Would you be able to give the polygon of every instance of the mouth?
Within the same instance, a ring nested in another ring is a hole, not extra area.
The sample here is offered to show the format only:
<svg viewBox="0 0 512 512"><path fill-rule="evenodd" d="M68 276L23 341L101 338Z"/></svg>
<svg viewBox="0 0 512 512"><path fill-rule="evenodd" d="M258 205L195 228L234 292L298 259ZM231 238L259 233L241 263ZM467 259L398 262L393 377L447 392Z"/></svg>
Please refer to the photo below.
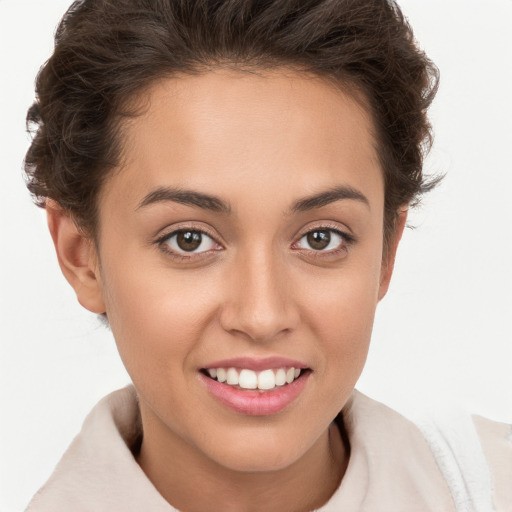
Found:
<svg viewBox="0 0 512 512"><path fill-rule="evenodd" d="M265 416L275 414L282 411L288 407L297 399L304 389L312 372L311 368L286 365L263 368L260 364L258 369L249 368L242 366L215 365L211 367L200 369L199 376L207 390L216 400L236 413L253 416Z"/></svg>
<svg viewBox="0 0 512 512"><path fill-rule="evenodd" d="M240 390L257 390L261 392L268 392L284 386L290 385L306 373L311 371L307 368L299 368L282 366L278 368L268 368L258 372L248 368L222 367L201 369L201 373L207 377L215 381Z"/></svg>

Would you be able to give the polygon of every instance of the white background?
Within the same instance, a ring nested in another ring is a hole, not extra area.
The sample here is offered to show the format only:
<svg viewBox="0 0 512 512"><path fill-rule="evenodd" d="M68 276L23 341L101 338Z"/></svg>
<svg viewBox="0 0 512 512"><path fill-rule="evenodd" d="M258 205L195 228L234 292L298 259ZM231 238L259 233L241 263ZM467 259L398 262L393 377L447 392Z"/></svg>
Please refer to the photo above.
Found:
<svg viewBox="0 0 512 512"><path fill-rule="evenodd" d="M401 2L421 45L441 69L441 89L431 112L437 139L426 170L448 172L442 187L428 196L411 220L417 229L405 232L391 289L378 311L369 361L358 385L359 389L403 412L448 400L496 420L512 422L512 161L512 0L405 0ZM53 29L70 0L0 0L0 411L0 512L21 511L35 491L46 479L95 402L110 391L129 383L109 332L93 316L80 308L57 266L43 213L31 204L21 176L21 163L29 141L24 129L25 112L33 99L33 81L38 68L51 52Z"/></svg>

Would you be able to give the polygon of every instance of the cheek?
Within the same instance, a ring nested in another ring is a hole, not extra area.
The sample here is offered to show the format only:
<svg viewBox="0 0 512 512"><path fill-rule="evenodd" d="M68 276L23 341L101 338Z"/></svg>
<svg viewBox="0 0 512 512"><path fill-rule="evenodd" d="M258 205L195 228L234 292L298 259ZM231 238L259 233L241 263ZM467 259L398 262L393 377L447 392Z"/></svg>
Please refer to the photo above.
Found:
<svg viewBox="0 0 512 512"><path fill-rule="evenodd" d="M165 382L173 371L181 371L189 362L189 355L199 342L205 325L213 315L214 307L208 297L208 290L213 288L209 282L199 276L192 276L178 272L168 273L150 265L138 264L136 270L125 261L121 264L118 260L112 267L105 266L104 293L109 321L122 359L135 384L143 378L161 376Z"/></svg>
<svg viewBox="0 0 512 512"><path fill-rule="evenodd" d="M354 293L347 295L342 295L331 302L325 302L322 309L318 310L315 323L311 322L317 332L315 337L322 344L325 354L329 359L328 364L329 368L343 368L350 373L359 371L364 363L370 341L376 305L376 301L364 293L359 295ZM317 302L316 307L320 308L322 304Z"/></svg>
<svg viewBox="0 0 512 512"><path fill-rule="evenodd" d="M326 389L326 397L333 392L339 392L341 388L350 392L358 379L365 363L369 346L378 299L380 272L380 262L376 259L366 264L362 261L357 261L358 269L346 267L324 279L319 279L314 283L305 283L301 288L310 290L302 299L303 309L303 317L306 317L306 323L313 331L313 335L321 347L320 352L322 356L320 371L329 384L329 389Z"/></svg>
<svg viewBox="0 0 512 512"><path fill-rule="evenodd" d="M329 340L338 338L357 343L357 339L365 339L371 331L375 311L378 301L380 278L380 259L376 258L360 259L355 258L344 267L330 271L322 276L312 276L299 287L306 291L302 297L303 306L310 316L309 322L320 333L325 334L319 338Z"/></svg>

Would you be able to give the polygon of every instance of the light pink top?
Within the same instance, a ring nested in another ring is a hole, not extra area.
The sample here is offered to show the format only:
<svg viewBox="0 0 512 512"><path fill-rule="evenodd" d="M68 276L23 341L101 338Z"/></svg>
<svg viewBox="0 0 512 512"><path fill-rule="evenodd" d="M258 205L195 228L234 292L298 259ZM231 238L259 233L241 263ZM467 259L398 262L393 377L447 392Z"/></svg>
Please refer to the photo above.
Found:
<svg viewBox="0 0 512 512"><path fill-rule="evenodd" d="M456 510L451 492L426 441L416 426L394 411L354 390L343 411L343 420L351 448L349 464L340 486L328 502L318 511L325 512L390 512L451 512ZM48 481L36 494L27 508L27 512L57 512L61 511L84 512L177 512L174 508L160 495L137 463L130 449L141 436L141 426L136 394L132 385L105 397L95 406L84 422L82 429L66 452ZM475 423L491 473L493 485L492 499L495 511L512 512L512 442L507 425L476 418Z"/></svg>

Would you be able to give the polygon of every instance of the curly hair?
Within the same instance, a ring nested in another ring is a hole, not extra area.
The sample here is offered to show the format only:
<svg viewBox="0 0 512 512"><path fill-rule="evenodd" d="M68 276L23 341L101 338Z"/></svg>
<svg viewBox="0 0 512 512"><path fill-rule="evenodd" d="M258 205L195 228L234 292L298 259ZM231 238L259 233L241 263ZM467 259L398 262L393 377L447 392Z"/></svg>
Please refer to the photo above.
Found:
<svg viewBox="0 0 512 512"><path fill-rule="evenodd" d="M427 180L422 171L424 157L432 143L432 132L426 113L438 87L438 70L417 46L411 28L396 3L391 0L81 0L73 3L56 29L54 53L41 69L36 80L36 100L28 111L27 124L34 137L24 160L27 185L37 205L44 207L48 199L52 199L71 214L79 226L94 236L98 223L97 200L98 192L108 172L119 164L122 150L122 120L137 113L129 108L130 100L157 79L179 73L200 73L216 67L235 66L241 69L262 69L290 67L328 79L350 91L362 92L373 120L385 187L384 238L385 246L392 235L399 207L413 203L436 183L436 179Z"/></svg>

